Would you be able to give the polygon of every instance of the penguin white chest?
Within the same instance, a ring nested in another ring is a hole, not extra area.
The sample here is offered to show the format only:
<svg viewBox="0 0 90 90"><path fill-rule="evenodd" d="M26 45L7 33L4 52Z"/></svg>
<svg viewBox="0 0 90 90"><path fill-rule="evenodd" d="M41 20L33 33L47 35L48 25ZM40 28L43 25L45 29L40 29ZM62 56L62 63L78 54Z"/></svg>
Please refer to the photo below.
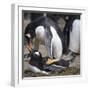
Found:
<svg viewBox="0 0 90 90"><path fill-rule="evenodd" d="M76 19L76 21L75 19L72 25L72 31L70 33L70 40L69 49L73 51L74 52L78 53L80 48L80 20Z"/></svg>
<svg viewBox="0 0 90 90"><path fill-rule="evenodd" d="M44 42L45 36L45 30L44 26L38 26L35 31L36 35L36 37L39 41Z"/></svg>
<svg viewBox="0 0 90 90"><path fill-rule="evenodd" d="M52 33L53 36L51 44L52 46L52 52L54 56L57 60L60 60L62 53L62 44L61 40L56 31L55 28L54 29L51 25L50 29Z"/></svg>

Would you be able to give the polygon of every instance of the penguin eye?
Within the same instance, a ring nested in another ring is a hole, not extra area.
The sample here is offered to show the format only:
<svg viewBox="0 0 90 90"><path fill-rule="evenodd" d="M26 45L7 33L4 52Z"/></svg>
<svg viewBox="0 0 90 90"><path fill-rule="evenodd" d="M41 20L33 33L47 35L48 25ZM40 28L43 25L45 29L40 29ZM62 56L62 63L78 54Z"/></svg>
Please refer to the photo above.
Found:
<svg viewBox="0 0 90 90"><path fill-rule="evenodd" d="M38 56L40 56L39 52L35 52L34 54Z"/></svg>

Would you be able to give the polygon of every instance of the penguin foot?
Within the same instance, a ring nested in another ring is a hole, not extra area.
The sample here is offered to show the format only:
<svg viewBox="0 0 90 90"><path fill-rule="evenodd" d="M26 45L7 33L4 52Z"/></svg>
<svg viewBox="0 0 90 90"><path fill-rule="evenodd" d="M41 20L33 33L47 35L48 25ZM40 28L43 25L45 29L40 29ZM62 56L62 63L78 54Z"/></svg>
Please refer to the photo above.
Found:
<svg viewBox="0 0 90 90"><path fill-rule="evenodd" d="M53 59L48 58L47 62L45 63L49 65L50 64L52 64L58 61Z"/></svg>

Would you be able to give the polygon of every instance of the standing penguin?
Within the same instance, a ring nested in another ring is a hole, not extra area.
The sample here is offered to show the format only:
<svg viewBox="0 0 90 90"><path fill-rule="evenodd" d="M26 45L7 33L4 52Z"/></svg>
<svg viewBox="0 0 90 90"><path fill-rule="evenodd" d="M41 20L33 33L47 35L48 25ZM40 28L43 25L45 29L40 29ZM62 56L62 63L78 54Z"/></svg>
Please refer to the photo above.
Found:
<svg viewBox="0 0 90 90"><path fill-rule="evenodd" d="M60 60L62 55L63 47L63 35L56 23L46 16L42 16L38 18L34 20L34 21L27 25L26 29L25 30L25 36L28 42L27 47L28 45L29 49L33 48L38 50L39 49L39 45L41 44L45 45L46 49L47 47L48 52L49 60L48 58L47 64L51 64L52 63Z"/></svg>
<svg viewBox="0 0 90 90"><path fill-rule="evenodd" d="M79 53L80 49L80 20L79 19L75 19L73 22L72 27L72 31L70 33L70 38L69 49L74 52L77 53Z"/></svg>
<svg viewBox="0 0 90 90"><path fill-rule="evenodd" d="M66 16L69 18L65 19L66 20L66 24L64 30L64 34L65 42L66 48L67 46L66 54L65 58L62 59L68 59L66 58L72 57L72 59L74 55L74 57L79 54L80 48L80 15L68 15L70 16Z"/></svg>

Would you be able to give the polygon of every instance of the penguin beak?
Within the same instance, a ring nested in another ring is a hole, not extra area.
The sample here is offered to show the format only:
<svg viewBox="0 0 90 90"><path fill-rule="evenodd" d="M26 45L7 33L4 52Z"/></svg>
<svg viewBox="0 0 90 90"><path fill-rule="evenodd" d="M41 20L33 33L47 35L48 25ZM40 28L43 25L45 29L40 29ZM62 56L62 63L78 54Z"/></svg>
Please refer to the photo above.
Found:
<svg viewBox="0 0 90 90"><path fill-rule="evenodd" d="M32 44L30 40L29 42L26 46L29 51L31 52L32 48Z"/></svg>

